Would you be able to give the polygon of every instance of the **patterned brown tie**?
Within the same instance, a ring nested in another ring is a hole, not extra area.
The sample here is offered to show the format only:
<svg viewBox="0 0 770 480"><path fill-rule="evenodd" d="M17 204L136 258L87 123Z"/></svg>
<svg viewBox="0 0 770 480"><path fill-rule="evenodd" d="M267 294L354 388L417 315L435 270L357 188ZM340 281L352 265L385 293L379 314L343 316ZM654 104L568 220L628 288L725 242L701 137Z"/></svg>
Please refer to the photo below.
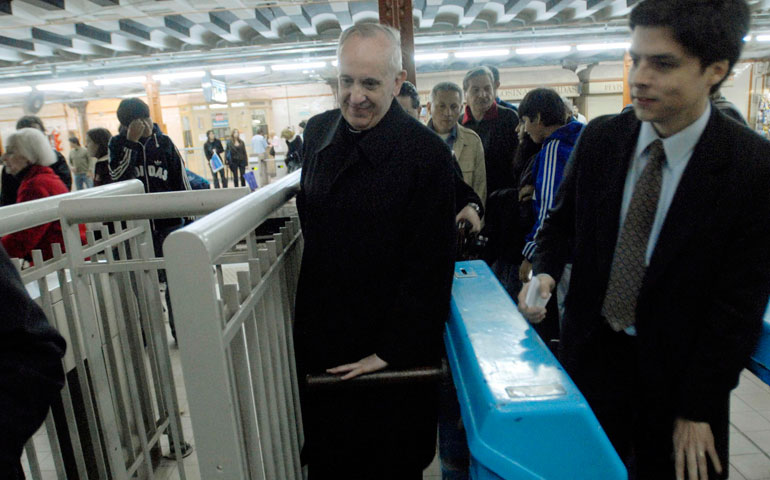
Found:
<svg viewBox="0 0 770 480"><path fill-rule="evenodd" d="M625 220L614 253L607 290L602 309L602 313L613 330L621 331L635 323L635 311L639 294L646 269L645 257L650 234L655 217L662 183L662 167L666 159L662 141L658 139L648 147L648 162L635 186Z"/></svg>

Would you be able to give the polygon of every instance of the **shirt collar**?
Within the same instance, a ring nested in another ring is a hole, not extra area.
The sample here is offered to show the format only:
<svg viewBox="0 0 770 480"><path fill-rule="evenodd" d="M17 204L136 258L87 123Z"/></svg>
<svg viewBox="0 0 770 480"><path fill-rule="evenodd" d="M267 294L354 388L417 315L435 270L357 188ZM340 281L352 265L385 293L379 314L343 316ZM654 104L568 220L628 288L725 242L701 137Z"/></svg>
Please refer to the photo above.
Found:
<svg viewBox="0 0 770 480"><path fill-rule="evenodd" d="M493 120L498 118L498 107L496 102L492 102L491 106L485 113L482 120ZM470 106L466 105L462 123L465 124L474 120L471 111Z"/></svg>
<svg viewBox="0 0 770 480"><path fill-rule="evenodd" d="M449 143L451 138L452 142L453 141L457 138L457 125L453 125L452 129L450 130L449 135L447 138L447 143ZM433 122L431 118L428 122L427 126L433 131L437 133L434 126Z"/></svg>
<svg viewBox="0 0 770 480"><path fill-rule="evenodd" d="M709 102L706 108L702 114L697 120L681 131L667 138L661 139L651 123L652 122L643 122L640 131L638 139L634 158L638 158L655 140L662 140L663 145L666 156L666 162L669 167L673 167L680 163L688 160L707 125L711 114L711 106Z"/></svg>

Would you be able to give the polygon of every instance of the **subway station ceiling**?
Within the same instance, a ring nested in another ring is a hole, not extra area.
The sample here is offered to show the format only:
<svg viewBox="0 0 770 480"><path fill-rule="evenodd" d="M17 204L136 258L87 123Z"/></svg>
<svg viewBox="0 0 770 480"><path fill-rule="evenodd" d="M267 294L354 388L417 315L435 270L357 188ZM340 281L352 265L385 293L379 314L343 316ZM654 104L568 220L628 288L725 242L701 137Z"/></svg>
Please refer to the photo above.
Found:
<svg viewBox="0 0 770 480"><path fill-rule="evenodd" d="M94 86L93 79L202 70L223 70L253 66L265 70L248 73L224 73L229 88L253 85L284 85L335 77L333 61L336 40L342 30L355 23L378 20L378 1L144 0L0 0L0 96L3 88L90 79L86 94L93 96L113 93L108 81ZM412 0L418 72L463 69L484 61L506 66L581 64L622 58L622 49L580 50L579 45L628 41L627 17L636 0ZM770 57L770 42L760 42L755 37L770 32L770 0L749 0L753 14L752 40L747 41L744 58ZM163 93L200 83L200 77L162 83ZM272 68L276 64L298 63L315 62L315 67L285 70ZM527 54L521 48L559 46L556 52ZM474 52L498 48L509 50L501 55L483 58ZM439 54L442 59L420 60L420 54ZM78 94L84 87L72 87Z"/></svg>

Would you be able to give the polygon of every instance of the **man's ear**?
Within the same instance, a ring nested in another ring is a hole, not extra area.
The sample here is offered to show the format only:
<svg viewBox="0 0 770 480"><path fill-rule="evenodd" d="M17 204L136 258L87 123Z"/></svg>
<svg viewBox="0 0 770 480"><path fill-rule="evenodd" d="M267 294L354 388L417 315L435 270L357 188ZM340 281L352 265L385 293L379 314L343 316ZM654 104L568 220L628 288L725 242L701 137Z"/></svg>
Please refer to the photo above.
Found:
<svg viewBox="0 0 770 480"><path fill-rule="evenodd" d="M407 76L406 70L400 70L402 71L398 72L396 77L395 82L394 96L398 96L400 92L402 84L406 79L406 74Z"/></svg>
<svg viewBox="0 0 770 480"><path fill-rule="evenodd" d="M713 63L707 66L705 70L709 87L717 84L725 78L726 78L729 73L729 61L725 59Z"/></svg>

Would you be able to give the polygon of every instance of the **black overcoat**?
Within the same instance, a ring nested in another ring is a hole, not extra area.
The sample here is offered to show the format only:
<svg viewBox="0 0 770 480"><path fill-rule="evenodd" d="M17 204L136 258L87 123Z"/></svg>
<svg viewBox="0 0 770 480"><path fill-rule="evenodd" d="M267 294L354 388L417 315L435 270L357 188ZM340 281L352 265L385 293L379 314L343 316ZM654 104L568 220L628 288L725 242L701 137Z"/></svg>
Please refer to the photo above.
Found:
<svg viewBox="0 0 770 480"><path fill-rule="evenodd" d="M454 195L451 150L437 135L402 111L394 99L387 113L372 130L353 133L337 109L310 118L305 131L304 162L298 206L305 241L296 303L295 346L300 377L377 354L393 368L436 364L440 358L443 325L448 316L456 237ZM434 456L436 423L436 386L411 386L401 387L380 387L368 390L343 390L322 394L302 392L306 458L313 464L340 462L339 471L360 461L366 468L425 467Z"/></svg>

